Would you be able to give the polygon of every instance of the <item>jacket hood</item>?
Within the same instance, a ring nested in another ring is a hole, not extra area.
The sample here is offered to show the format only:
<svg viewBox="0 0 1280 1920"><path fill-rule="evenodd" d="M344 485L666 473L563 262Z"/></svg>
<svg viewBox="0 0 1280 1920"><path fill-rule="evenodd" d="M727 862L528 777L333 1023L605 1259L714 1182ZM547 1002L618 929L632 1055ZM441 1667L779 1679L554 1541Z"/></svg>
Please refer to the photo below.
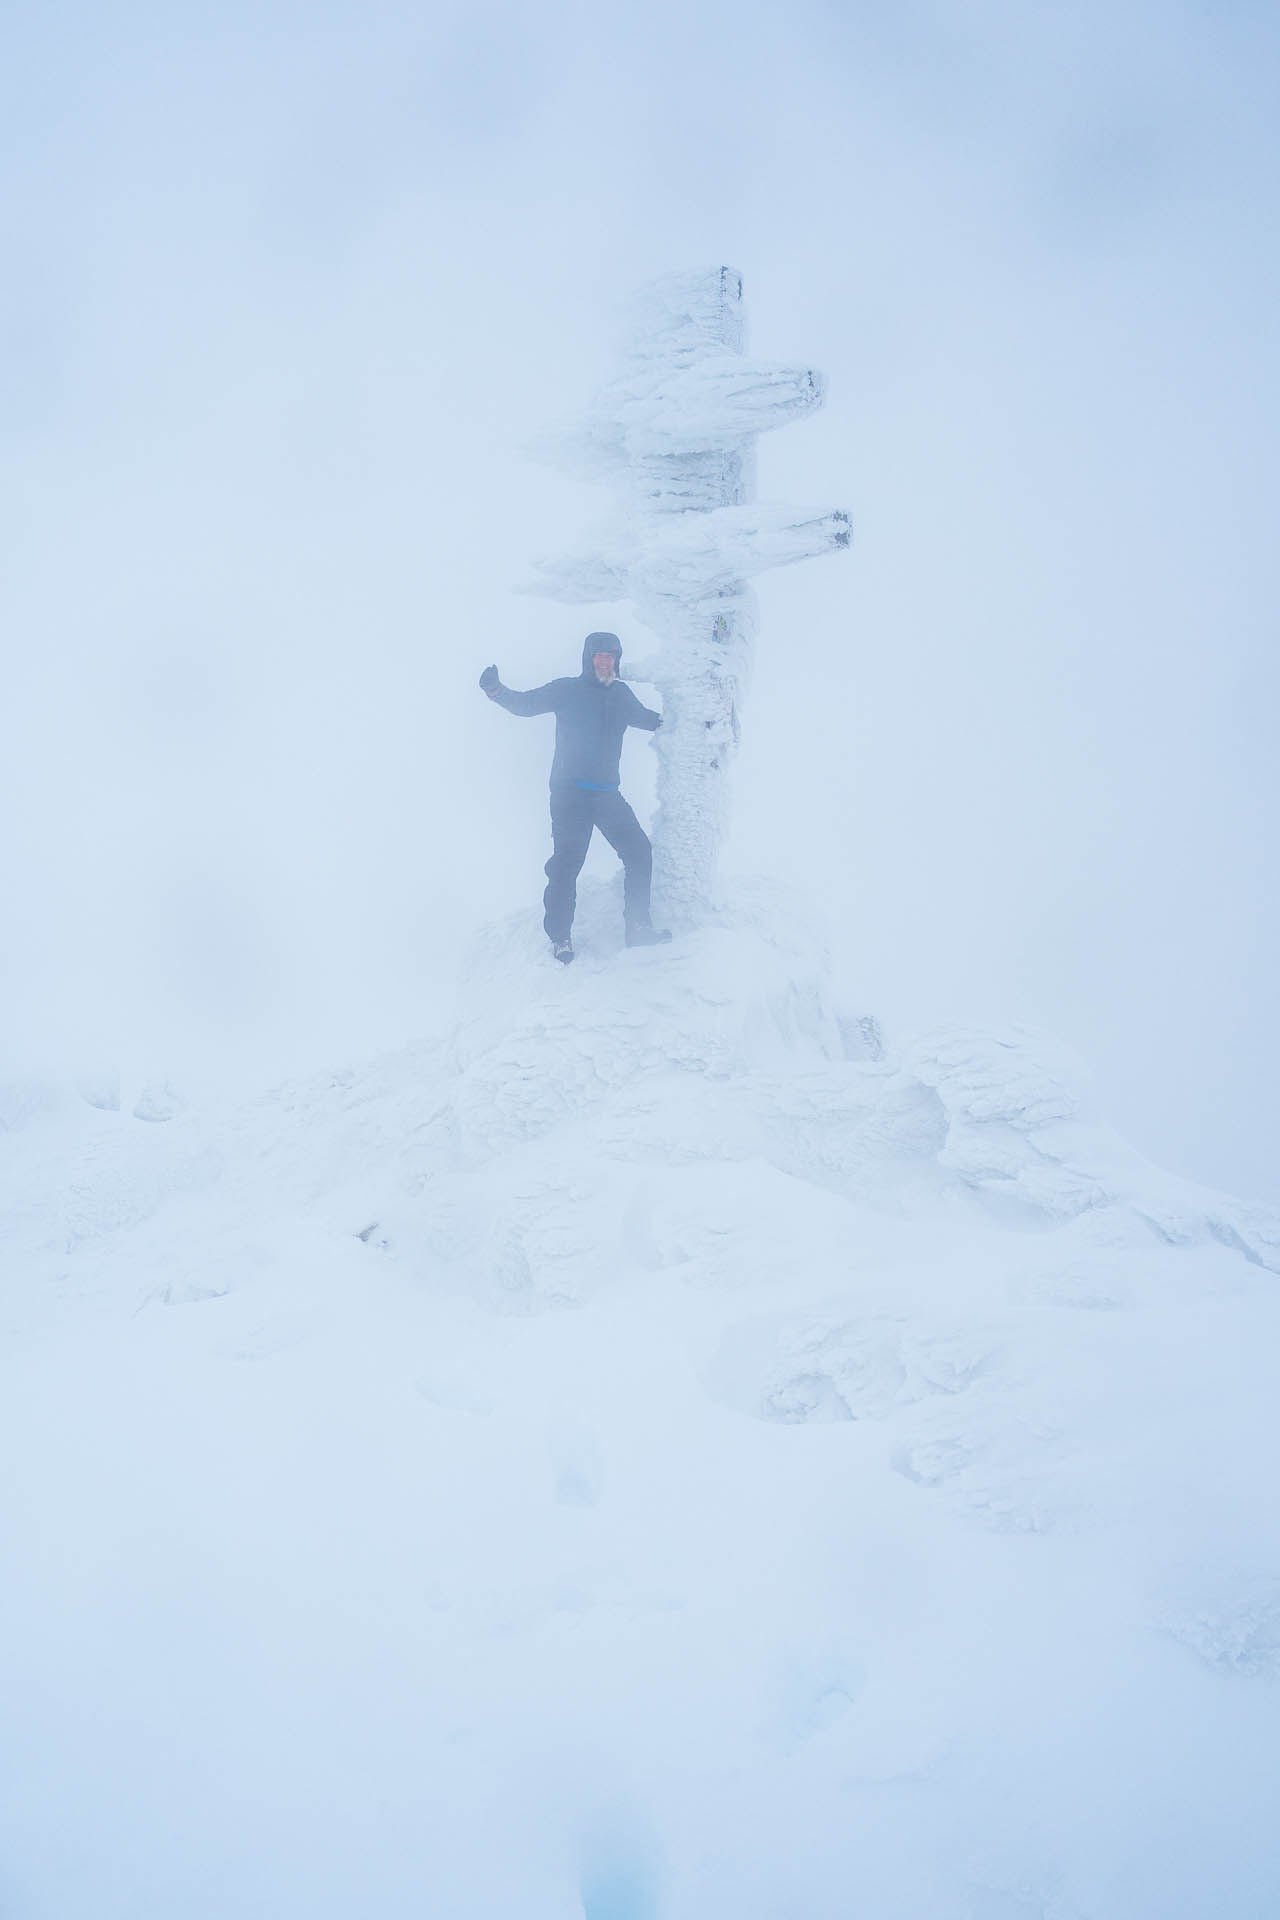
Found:
<svg viewBox="0 0 1280 1920"><path fill-rule="evenodd" d="M615 672L619 672L622 650L621 643L615 634L607 632L595 632L587 635L583 645L582 670L585 677L594 675L593 657L596 652L606 651L611 653L615 660Z"/></svg>

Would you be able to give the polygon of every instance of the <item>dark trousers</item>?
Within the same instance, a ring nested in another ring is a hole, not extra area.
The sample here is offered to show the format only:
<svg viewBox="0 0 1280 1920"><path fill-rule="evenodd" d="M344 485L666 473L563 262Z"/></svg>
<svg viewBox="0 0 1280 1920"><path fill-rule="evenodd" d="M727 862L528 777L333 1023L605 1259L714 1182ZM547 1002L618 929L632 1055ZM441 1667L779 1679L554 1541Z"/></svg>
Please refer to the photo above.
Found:
<svg viewBox="0 0 1280 1920"><path fill-rule="evenodd" d="M550 795L553 853L545 868L549 883L544 894L544 927L549 937L558 943L569 937L576 905L576 883L587 853L593 829L598 828L624 864L624 913L627 926L643 926L649 923L652 858L651 843L629 805L617 791L596 792L569 786L553 788Z"/></svg>

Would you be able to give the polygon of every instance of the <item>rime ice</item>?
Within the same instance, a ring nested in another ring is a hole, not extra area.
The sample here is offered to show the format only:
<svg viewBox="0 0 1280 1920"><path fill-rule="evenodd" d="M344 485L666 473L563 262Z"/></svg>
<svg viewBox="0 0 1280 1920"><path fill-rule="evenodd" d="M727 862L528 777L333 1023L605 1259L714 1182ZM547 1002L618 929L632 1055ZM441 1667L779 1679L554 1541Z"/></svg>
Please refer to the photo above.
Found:
<svg viewBox="0 0 1280 1920"><path fill-rule="evenodd" d="M611 486L616 497L615 515L564 556L539 561L533 590L571 602L630 599L641 622L659 636L661 648L634 673L662 689L665 724L655 743L660 760L658 820L655 835L657 885L665 916L680 927L699 923L710 902L726 813L726 772L739 738L741 711L752 665L756 603L747 581L758 571L849 546L850 518L841 510L755 503L755 444L759 435L805 416L823 403L824 381L818 372L746 358L742 276L727 267L663 278L633 301L631 341L620 373L576 425L539 442L538 452L576 474Z"/></svg>

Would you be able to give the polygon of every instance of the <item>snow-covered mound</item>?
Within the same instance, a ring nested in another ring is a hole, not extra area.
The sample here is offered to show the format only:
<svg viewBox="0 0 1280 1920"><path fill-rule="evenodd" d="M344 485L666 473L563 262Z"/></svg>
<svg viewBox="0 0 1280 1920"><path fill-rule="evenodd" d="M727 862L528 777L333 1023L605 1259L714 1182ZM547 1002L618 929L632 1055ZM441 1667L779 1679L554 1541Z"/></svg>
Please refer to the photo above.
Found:
<svg viewBox="0 0 1280 1920"><path fill-rule="evenodd" d="M9 1654L0 1803L0 1909L17 1920L248 1914L546 1920L1146 1920L1275 1912L1280 1530L1272 1475L1280 1228L1273 1216L1168 1179L1092 1116L1086 1075L1035 1034L888 1035L838 988L795 903L743 886L734 909L670 948L623 952L613 891L584 891L576 965L558 969L528 915L478 941L446 1037L220 1114L69 1090L11 1089L3 1107L3 1628Z"/></svg>

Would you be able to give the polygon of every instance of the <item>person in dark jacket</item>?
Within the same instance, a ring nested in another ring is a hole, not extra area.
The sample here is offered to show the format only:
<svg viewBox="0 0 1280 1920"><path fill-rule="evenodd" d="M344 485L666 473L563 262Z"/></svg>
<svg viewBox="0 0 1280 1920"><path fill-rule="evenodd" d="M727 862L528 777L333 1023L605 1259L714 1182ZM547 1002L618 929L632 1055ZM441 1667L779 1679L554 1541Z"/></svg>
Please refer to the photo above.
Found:
<svg viewBox="0 0 1280 1920"><path fill-rule="evenodd" d="M502 685L496 666L488 666L479 678L487 697L522 718L552 712L556 717L555 751L549 780L553 851L545 868L544 925L557 959L567 964L573 957L571 930L576 904L576 886L594 828L598 828L623 861L625 934L628 947L669 941L669 932L653 929L650 918L652 844L619 789L621 747L627 727L657 730L662 716L644 706L618 675L622 647L615 634L596 632L585 638L581 675L557 679L525 693Z"/></svg>

